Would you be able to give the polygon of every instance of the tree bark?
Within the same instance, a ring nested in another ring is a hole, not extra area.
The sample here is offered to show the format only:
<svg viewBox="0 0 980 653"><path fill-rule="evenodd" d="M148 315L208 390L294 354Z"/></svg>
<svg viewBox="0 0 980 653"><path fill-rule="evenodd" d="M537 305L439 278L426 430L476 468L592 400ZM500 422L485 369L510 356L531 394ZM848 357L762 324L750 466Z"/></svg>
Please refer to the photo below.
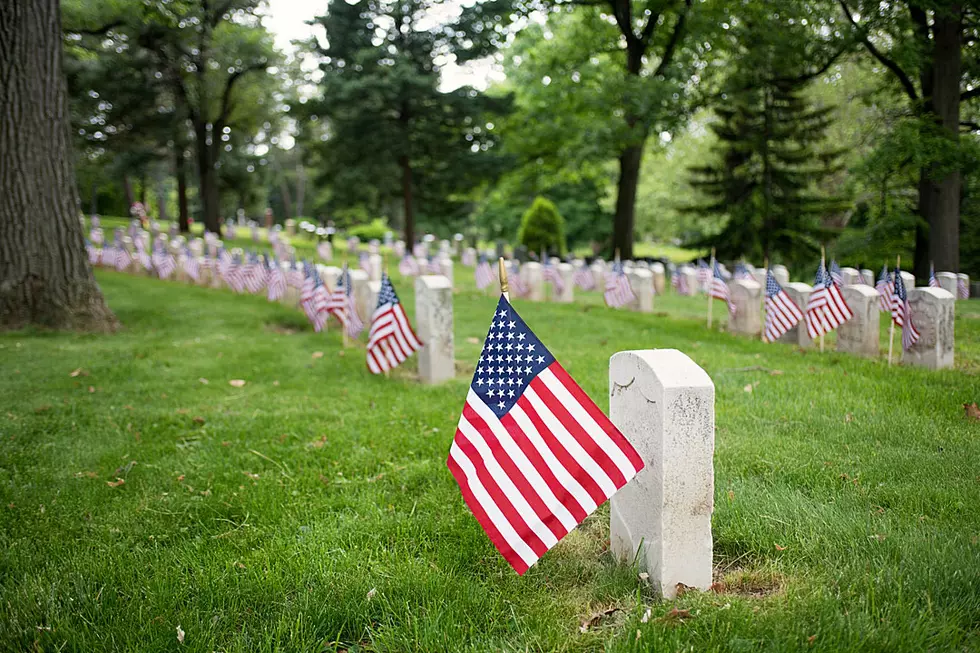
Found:
<svg viewBox="0 0 980 653"><path fill-rule="evenodd" d="M618 183L617 192L616 211L614 219L613 242L614 251L618 250L621 257L630 260L633 256L633 245L635 221L635 206L645 138L642 142L625 147L619 158L620 173Z"/></svg>
<svg viewBox="0 0 980 653"><path fill-rule="evenodd" d="M413 199L413 175L410 161L407 155L402 155L399 159L399 164L402 169L402 194L404 218L404 240L410 252L415 242Z"/></svg>
<svg viewBox="0 0 980 653"><path fill-rule="evenodd" d="M113 331L119 323L107 306L87 260L79 212L70 136L66 85L62 70L62 33L59 0L5 0L0 3L0 328L21 328L30 324L54 328Z"/></svg>
<svg viewBox="0 0 980 653"><path fill-rule="evenodd" d="M132 185L130 181L129 176L124 174L122 180L124 195L127 206L127 211L130 211L135 201L132 188Z"/></svg>
<svg viewBox="0 0 980 653"><path fill-rule="evenodd" d="M297 218L303 217L304 213L305 187L305 170L303 164L298 164L296 172L297 176L296 207Z"/></svg>
<svg viewBox="0 0 980 653"><path fill-rule="evenodd" d="M220 236L221 234L219 199L213 147L207 125L203 120L195 120L194 124L199 180L199 193L202 205L203 218L205 229Z"/></svg>
<svg viewBox="0 0 980 653"><path fill-rule="evenodd" d="M184 156L185 152L182 148L177 148L175 159L175 174L177 182L178 204L178 220L179 230L183 233L189 233L189 217L187 193L187 178L186 165Z"/></svg>

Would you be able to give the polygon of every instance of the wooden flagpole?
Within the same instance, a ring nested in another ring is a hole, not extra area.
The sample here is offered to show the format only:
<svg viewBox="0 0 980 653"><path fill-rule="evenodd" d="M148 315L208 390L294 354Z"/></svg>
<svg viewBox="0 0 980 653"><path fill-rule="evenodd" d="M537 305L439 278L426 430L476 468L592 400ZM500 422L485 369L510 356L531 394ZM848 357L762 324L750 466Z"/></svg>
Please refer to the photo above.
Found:
<svg viewBox="0 0 980 653"><path fill-rule="evenodd" d="M713 304L711 292L711 278L713 275L715 256L716 250L712 247L709 265L709 282L707 290L708 302L707 323L707 327L710 329L712 325L712 316Z"/></svg>
<svg viewBox="0 0 980 653"><path fill-rule="evenodd" d="M348 285L350 282L350 272L345 254L343 265L341 269L342 280L345 296L347 295ZM347 329L341 324L342 336L342 344L343 348L347 348L349 346L348 341ZM349 307L345 299L345 311L350 311ZM348 320L351 318L348 314Z"/></svg>
<svg viewBox="0 0 980 653"><path fill-rule="evenodd" d="M388 276L388 256L387 251L383 256L383 278ZM384 372L384 376L387 378L390 378L390 369L386 369ZM369 332L370 330L370 324L369 326ZM389 281L390 284L390 278Z"/></svg>
<svg viewBox="0 0 980 653"><path fill-rule="evenodd" d="M764 257L764 268L766 271L766 277L762 287L763 303L763 325L761 331L761 339L764 343L766 338L765 331L765 320L767 312L765 299L766 295L766 286L768 281L769 269L769 262L768 257Z"/></svg>
<svg viewBox="0 0 980 653"><path fill-rule="evenodd" d="M888 360L888 366L892 365L893 344L895 329L895 322L893 316L890 316L891 318L889 339ZM894 273L897 279L899 274L900 262L900 254L897 257L896 267ZM894 289L889 302L890 308L894 301ZM905 319L909 319L907 315Z"/></svg>
<svg viewBox="0 0 980 653"><path fill-rule="evenodd" d="M498 260L498 273L501 292L502 296L510 303L509 288L506 265L502 256Z"/></svg>
<svg viewBox="0 0 980 653"><path fill-rule="evenodd" d="M822 245L821 250L821 268L825 275L829 275L829 270L826 269L825 260L825 249ZM822 354L824 351L824 335L821 331L819 338L819 349Z"/></svg>

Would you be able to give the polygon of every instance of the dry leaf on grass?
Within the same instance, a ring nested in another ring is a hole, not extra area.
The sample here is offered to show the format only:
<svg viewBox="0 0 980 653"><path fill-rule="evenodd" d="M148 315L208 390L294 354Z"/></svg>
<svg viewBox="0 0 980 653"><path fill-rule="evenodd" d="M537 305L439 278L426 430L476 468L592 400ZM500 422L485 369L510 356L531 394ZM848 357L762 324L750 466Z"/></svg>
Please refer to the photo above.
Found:
<svg viewBox="0 0 980 653"><path fill-rule="evenodd" d="M176 632L178 643L183 644L185 637L185 632L180 625L177 625Z"/></svg>
<svg viewBox="0 0 980 653"><path fill-rule="evenodd" d="M244 386L246 383L246 381L241 379L232 379L234 380L229 380L229 385L239 388Z"/></svg>
<svg viewBox="0 0 980 653"><path fill-rule="evenodd" d="M201 425L205 424L205 420L203 417L199 416L195 416L192 421L196 424Z"/></svg>
<svg viewBox="0 0 980 653"><path fill-rule="evenodd" d="M660 623L682 623L684 620L692 618L689 610L685 609L679 609L675 607L671 609L668 613L657 619L656 621Z"/></svg>
<svg viewBox="0 0 980 653"><path fill-rule="evenodd" d="M312 354L312 358L315 359L319 359L323 357L324 353L321 351L317 351Z"/></svg>
<svg viewBox="0 0 980 653"><path fill-rule="evenodd" d="M974 402L969 404L965 403L963 405L965 412L967 418L973 420L980 421L980 407L976 404L978 403Z"/></svg>
<svg viewBox="0 0 980 653"><path fill-rule="evenodd" d="M89 376L88 372L84 371L83 368L77 368L70 373L70 377L74 378L80 376Z"/></svg>
<svg viewBox="0 0 980 653"><path fill-rule="evenodd" d="M582 622L580 626L580 633L586 633L592 627L598 624L603 619L611 615L620 610L618 607L612 607L592 614L592 615Z"/></svg>
<svg viewBox="0 0 980 653"><path fill-rule="evenodd" d="M744 386L743 391L747 393L752 393L753 391L753 386L752 384L748 384Z"/></svg>
<svg viewBox="0 0 980 653"><path fill-rule="evenodd" d="M782 546L777 543L774 543L774 546L777 551L783 551L787 549L787 547L786 546Z"/></svg>
<svg viewBox="0 0 980 653"><path fill-rule="evenodd" d="M198 379L199 383L207 385L209 383L208 379L202 377Z"/></svg>
<svg viewBox="0 0 980 653"><path fill-rule="evenodd" d="M367 600L371 600L376 594L377 592L376 588L372 588L367 594Z"/></svg>
<svg viewBox="0 0 980 653"><path fill-rule="evenodd" d="M479 344L480 342L481 341L477 338L473 337L469 337L465 340L470 344Z"/></svg>
<svg viewBox="0 0 980 653"><path fill-rule="evenodd" d="M641 623L648 623L650 619L652 613L652 609L648 607L645 611L641 618Z"/></svg>
<svg viewBox="0 0 980 653"><path fill-rule="evenodd" d="M75 475L76 478L80 478L84 477L91 478L97 478L98 474L96 472L89 471L85 472L77 472Z"/></svg>
<svg viewBox="0 0 980 653"><path fill-rule="evenodd" d="M117 477L115 481L107 481L107 486L114 488L118 487L124 484L125 480L121 477Z"/></svg>
<svg viewBox="0 0 980 653"><path fill-rule="evenodd" d="M96 388L93 386L89 386L88 388L88 392L90 393L94 393L96 392Z"/></svg>

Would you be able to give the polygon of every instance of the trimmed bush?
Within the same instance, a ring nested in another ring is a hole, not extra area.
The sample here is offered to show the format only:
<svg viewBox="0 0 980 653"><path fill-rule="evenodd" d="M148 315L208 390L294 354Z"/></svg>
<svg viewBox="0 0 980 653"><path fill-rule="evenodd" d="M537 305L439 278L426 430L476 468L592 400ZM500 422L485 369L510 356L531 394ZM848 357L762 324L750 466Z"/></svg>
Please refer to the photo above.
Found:
<svg viewBox="0 0 980 653"><path fill-rule="evenodd" d="M564 230L564 221L553 202L543 197L538 196L523 216L518 234L518 240L531 252L539 253L543 250L560 255L564 254L566 249Z"/></svg>
<svg viewBox="0 0 980 653"><path fill-rule="evenodd" d="M363 242L367 242L374 239L379 240L383 240L385 233L390 230L385 220L380 218L376 218L369 223L355 226L347 230L348 237L357 237Z"/></svg>

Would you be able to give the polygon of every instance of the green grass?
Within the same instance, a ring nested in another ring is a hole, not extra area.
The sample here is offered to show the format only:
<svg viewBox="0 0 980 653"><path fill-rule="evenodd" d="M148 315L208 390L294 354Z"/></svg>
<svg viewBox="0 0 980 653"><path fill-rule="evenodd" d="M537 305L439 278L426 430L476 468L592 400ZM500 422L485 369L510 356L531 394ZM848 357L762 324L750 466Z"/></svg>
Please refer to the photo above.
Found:
<svg viewBox="0 0 980 653"><path fill-rule="evenodd" d="M103 272L98 278L125 329L113 337L23 332L0 336L0 650L192 651L687 650L941 651L980 649L980 424L966 421L961 404L980 399L980 301L957 304L957 369L937 373L737 338L703 326L704 300L660 297L653 316L606 310L595 292L572 306L515 302L524 318L583 387L606 409L608 357L620 349L674 347L691 355L715 380L717 401L716 503L713 521L716 572L723 589L660 603L632 568L615 565L607 551L608 511L603 507L519 579L499 557L466 508L444 462L494 300L474 290L469 272L457 267L461 290L455 297L458 380L435 388L416 384L413 363L387 380L366 373L362 348L341 349L339 333L313 334L298 311L256 298ZM582 634L578 626L593 613L618 607ZM395 279L411 314L411 284ZM691 611L689 620L664 617L674 608Z"/></svg>

